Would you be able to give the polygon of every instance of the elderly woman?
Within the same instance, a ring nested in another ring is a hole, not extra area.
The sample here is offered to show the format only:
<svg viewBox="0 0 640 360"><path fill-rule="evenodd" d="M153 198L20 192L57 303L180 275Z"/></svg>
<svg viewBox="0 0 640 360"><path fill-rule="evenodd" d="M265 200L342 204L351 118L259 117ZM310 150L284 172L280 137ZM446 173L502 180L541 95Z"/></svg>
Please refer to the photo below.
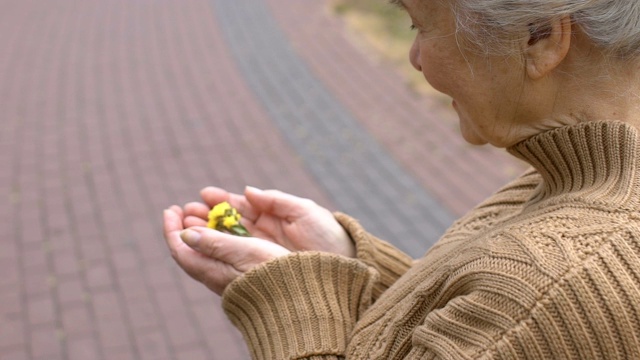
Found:
<svg viewBox="0 0 640 360"><path fill-rule="evenodd" d="M165 236L176 262L189 274L223 297L223 309L243 334L255 359L640 359L640 71L640 2L634 0L404 0L395 2L408 11L417 34L410 52L410 61L436 89L452 97L464 138L470 143L500 146L532 165L532 169L503 188L455 223L422 259L415 261L390 245L370 235L346 214L333 214L310 201L279 192L249 188L240 196L214 187L202 190L203 202L165 210ZM252 238L241 238L202 227L210 207L226 199L241 212Z"/></svg>

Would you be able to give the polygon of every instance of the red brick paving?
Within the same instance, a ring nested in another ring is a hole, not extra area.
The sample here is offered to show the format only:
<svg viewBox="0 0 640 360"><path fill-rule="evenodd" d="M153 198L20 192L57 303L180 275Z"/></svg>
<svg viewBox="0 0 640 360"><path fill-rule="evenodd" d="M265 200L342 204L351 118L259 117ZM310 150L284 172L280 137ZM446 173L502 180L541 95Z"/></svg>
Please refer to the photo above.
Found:
<svg viewBox="0 0 640 360"><path fill-rule="evenodd" d="M0 188L7 200L0 210L2 244L0 264L0 359L247 359L245 347L220 310L219 299L183 274L169 258L159 230L161 209L196 198L198 188L212 183L238 191L246 184L277 188L311 198L331 208L331 198L315 183L249 90L227 50L207 0L159 1L62 0L54 2L4 0L0 6ZM278 21L310 68L390 152L455 212L463 212L512 174L520 165L496 152L471 149L459 141L451 114L424 98L415 97L386 65L373 62L347 41L341 23L327 16L318 1L268 0ZM469 174L474 174L474 183L469 187Z"/></svg>

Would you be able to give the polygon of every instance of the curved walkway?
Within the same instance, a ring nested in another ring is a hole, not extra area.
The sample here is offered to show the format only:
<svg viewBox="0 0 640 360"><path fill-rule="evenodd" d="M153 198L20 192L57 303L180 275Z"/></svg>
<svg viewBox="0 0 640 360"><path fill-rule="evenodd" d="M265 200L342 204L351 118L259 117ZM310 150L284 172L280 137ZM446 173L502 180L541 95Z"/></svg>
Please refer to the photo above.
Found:
<svg viewBox="0 0 640 360"><path fill-rule="evenodd" d="M169 257L160 234L160 213L167 205L196 199L198 189L211 183L240 192L245 184L266 188L277 188L316 200L322 205L357 216L372 231L419 257L452 221L521 170L523 166L499 151L467 146L458 137L454 115L442 103L414 95L388 66L355 46L350 33L317 1L283 0L185 0L181 1L65 0L53 2L5 0L0 11L0 171L0 189L8 199L0 208L0 236L0 359L248 359L239 335L220 311L218 298L183 274Z"/></svg>

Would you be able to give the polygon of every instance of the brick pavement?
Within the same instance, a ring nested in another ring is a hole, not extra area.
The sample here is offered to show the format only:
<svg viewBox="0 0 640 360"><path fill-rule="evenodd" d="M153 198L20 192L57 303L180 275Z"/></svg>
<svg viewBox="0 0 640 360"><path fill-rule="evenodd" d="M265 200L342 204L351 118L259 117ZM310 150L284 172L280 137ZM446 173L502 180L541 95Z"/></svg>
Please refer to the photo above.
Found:
<svg viewBox="0 0 640 360"><path fill-rule="evenodd" d="M219 308L219 300L181 272L169 258L160 234L160 211L169 204L190 201L201 187L213 183L239 192L245 184L266 188L277 188L311 198L332 209L341 208L341 199L350 190L341 179L330 192L328 182L277 123L273 103L265 102L228 41L234 41L219 19L227 15L221 1L195 0L172 1L64 0L53 2L5 0L0 5L0 190L6 197L0 209L2 243L0 265L0 359L247 359L247 351ZM459 215L514 174L520 164L493 150L469 148L456 135L454 118L445 107L407 91L398 75L351 44L341 23L327 14L320 1L267 0L265 16L270 16L306 72L300 75L312 80L352 124L366 130L366 141L373 141L382 155L446 212ZM379 209L364 208L359 216L367 222L379 215ZM236 0L234 11L244 11L255 2ZM376 190L364 182L363 190L371 195ZM383 173L391 182L399 173ZM349 174L347 166L334 171Z"/></svg>

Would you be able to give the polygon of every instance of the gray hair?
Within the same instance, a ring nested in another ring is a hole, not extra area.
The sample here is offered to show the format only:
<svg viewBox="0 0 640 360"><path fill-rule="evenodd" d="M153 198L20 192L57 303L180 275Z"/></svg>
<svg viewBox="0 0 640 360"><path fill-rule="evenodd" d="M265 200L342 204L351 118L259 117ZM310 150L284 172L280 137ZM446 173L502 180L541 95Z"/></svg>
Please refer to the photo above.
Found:
<svg viewBox="0 0 640 360"><path fill-rule="evenodd" d="M547 28L550 20L566 16L570 17L594 43L606 53L628 59L640 57L640 0L454 0L459 32L465 33L466 39L480 46L483 51L504 53L509 45L504 40L518 37L532 31L543 31Z"/></svg>

